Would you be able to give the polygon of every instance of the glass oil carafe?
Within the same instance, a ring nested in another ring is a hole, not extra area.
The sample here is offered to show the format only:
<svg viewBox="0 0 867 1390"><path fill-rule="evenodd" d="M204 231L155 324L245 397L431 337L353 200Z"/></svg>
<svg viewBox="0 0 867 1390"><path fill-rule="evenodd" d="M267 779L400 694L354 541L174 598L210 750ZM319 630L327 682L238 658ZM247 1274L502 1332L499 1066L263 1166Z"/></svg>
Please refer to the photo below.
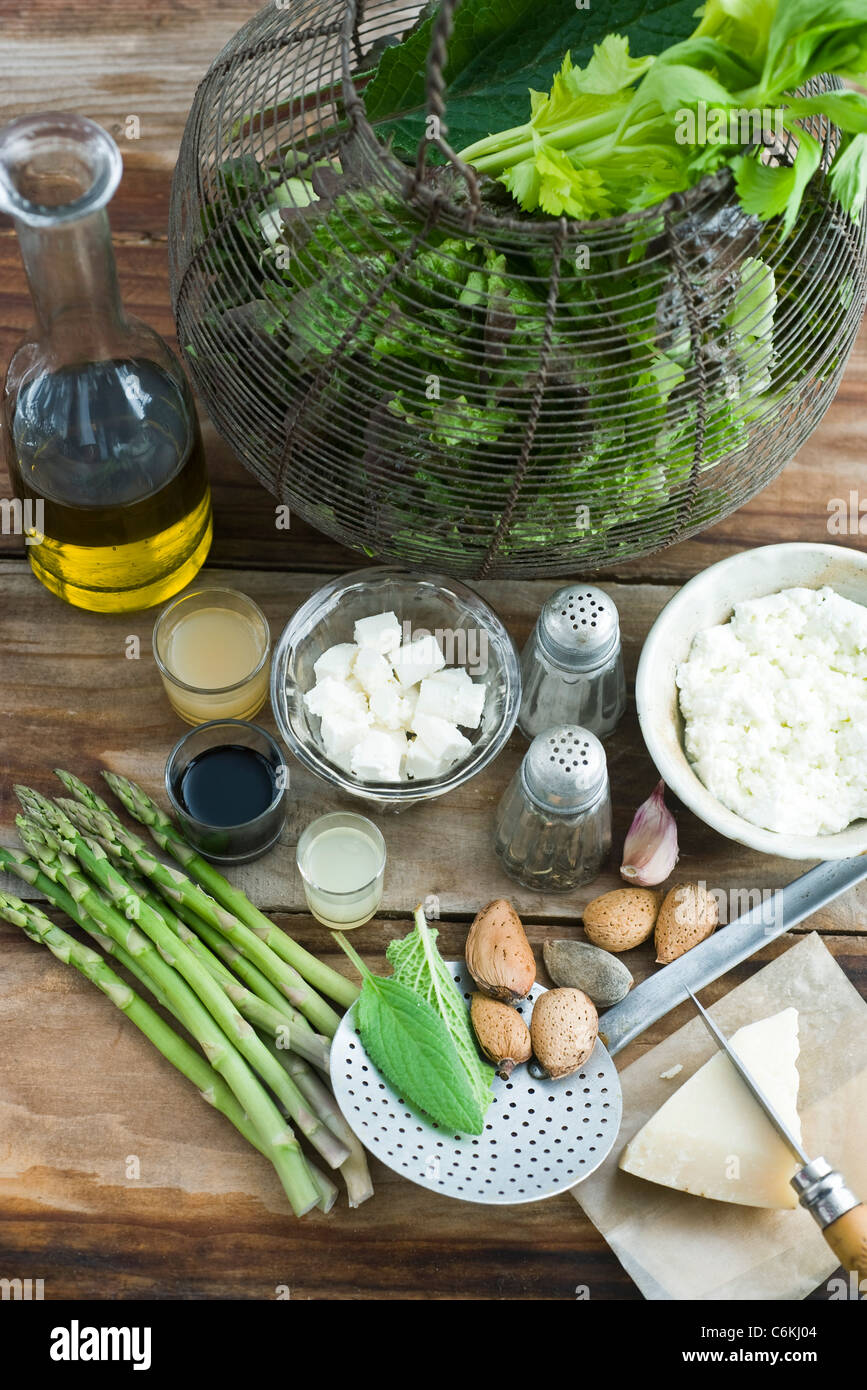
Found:
<svg viewBox="0 0 867 1390"><path fill-rule="evenodd" d="M210 497L195 407L184 373L165 343L152 329L122 311L106 207L120 180L121 156L112 138L95 123L75 115L44 114L16 120L0 133L0 210L13 216L35 311L35 327L15 351L6 374L1 430L13 486L30 529L27 550L33 571L47 588L72 604L95 611L117 612L157 605L184 587L196 575L208 552L212 534Z"/></svg>

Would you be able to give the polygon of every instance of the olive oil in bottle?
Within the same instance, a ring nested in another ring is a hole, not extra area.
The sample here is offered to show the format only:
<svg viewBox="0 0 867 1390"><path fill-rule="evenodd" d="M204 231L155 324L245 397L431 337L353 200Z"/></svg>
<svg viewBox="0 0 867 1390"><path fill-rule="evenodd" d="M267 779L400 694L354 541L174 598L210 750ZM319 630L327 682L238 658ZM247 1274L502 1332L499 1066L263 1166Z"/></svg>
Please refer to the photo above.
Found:
<svg viewBox="0 0 867 1390"><path fill-rule="evenodd" d="M6 377L0 428L15 493L26 504L21 513L36 522L26 548L33 572L50 590L72 604L96 611L119 612L159 604L187 585L205 560L212 536L210 497L195 407L183 371L163 340L149 327L124 313L120 300L106 207L120 179L121 159L114 141L99 126L79 116L47 114L17 119L0 132L0 209L13 217L34 306L36 327L14 353Z"/></svg>
<svg viewBox="0 0 867 1390"><path fill-rule="evenodd" d="M75 605L107 612L160 603L194 578L207 553L211 537L210 502L201 441L191 403L187 404L175 381L151 361L130 359L89 363L42 374L19 392L12 424L13 474L19 496L35 504L27 515L41 517L42 541L27 548L34 573L50 590Z"/></svg>

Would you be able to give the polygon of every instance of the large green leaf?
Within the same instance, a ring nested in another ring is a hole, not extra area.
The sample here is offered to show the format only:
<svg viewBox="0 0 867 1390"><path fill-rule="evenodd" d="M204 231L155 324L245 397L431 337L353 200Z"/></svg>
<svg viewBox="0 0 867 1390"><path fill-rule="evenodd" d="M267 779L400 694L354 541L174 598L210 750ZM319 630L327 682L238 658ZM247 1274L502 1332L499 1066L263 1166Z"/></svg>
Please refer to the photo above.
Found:
<svg viewBox="0 0 867 1390"><path fill-rule="evenodd" d="M498 130L525 122L529 111L529 89L547 91L567 49L581 66L589 60L594 45L612 32L628 36L632 55L656 54L669 45L684 39L695 30L697 0L612 0L609 4L578 8L574 0L464 0L458 9L449 48L446 119L450 141L457 150ZM399 45L385 50L364 94L368 118L392 137L397 154L413 156L424 127L426 61L433 21L431 17Z"/></svg>

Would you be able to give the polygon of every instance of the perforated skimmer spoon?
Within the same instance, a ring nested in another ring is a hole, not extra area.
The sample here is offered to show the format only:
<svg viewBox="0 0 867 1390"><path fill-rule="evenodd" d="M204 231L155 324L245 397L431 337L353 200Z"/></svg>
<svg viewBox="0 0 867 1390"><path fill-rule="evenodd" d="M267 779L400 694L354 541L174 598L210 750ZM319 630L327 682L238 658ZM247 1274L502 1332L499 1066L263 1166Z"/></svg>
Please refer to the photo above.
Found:
<svg viewBox="0 0 867 1390"><path fill-rule="evenodd" d="M365 1147L391 1169L422 1186L469 1202L510 1205L535 1201L566 1191L601 1164L615 1142L621 1119L621 1090L616 1068L604 1045L599 1041L583 1068L560 1081L533 1079L526 1067L516 1068L507 1082L495 1076L492 1101L481 1136L457 1134L431 1123L408 1106L374 1066L364 1050L356 1029L352 1009L344 1016L331 1047L331 1078L336 1100L345 1117ZM475 986L463 962L445 962L467 1003ZM528 1025L535 1001L545 990L538 983L518 1008Z"/></svg>

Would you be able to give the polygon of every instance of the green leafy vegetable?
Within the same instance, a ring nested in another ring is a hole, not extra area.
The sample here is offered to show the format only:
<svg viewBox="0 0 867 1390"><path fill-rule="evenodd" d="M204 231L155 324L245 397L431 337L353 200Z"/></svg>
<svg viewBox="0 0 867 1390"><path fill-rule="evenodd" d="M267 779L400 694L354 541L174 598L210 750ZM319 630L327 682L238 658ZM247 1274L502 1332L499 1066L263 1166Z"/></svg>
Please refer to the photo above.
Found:
<svg viewBox="0 0 867 1390"><path fill-rule="evenodd" d="M695 0L610 0L607 4L578 8L573 0L464 0L456 12L445 75L448 89L447 118L450 140L456 149L520 119L528 89L548 88L552 72L559 67L564 53L570 49L576 63L584 62L609 31L616 30L627 37L636 53L655 53L674 40L686 37L694 27ZM386 49L364 93L366 114L391 140L400 157L413 157L424 128L426 65L433 19L428 12L402 43Z"/></svg>
<svg viewBox="0 0 867 1390"><path fill-rule="evenodd" d="M421 975L422 990L418 992L398 977L384 978L372 974L344 937L333 934L364 977L362 990L354 1009L362 1043L374 1064L407 1101L427 1114L437 1124L462 1133L479 1134L483 1130L485 1113L491 1098L481 1083L485 1068L477 1058L472 1069L456 1044L456 1015L443 1016L426 993L426 983Z"/></svg>
<svg viewBox="0 0 867 1390"><path fill-rule="evenodd" d="M784 236L792 231L806 186L819 165L820 149L801 124L806 117L824 115L836 122L844 135L831 167L832 187L856 220L864 198L860 155L846 156L852 139L867 132L867 97L851 90L797 99L792 93L818 73L852 74L867 66L867 14L859 0L707 0L698 27L688 36L676 33L682 7L664 6L669 47L630 52L632 6L605 6L606 25L624 24L621 32L596 35L586 13L568 16L549 0L543 22L519 0L496 11L486 0L468 0L460 9L447 77L450 83L449 134L453 143L478 124L460 96L486 91L486 133L464 145L460 157L505 186L525 211L590 220L648 207L726 164L732 166L743 207L763 220L782 215ZM433 21L431 16L401 44L385 51L364 96L373 123L385 121L397 152L406 158L419 133L413 112L421 109L424 86L423 54ZM530 120L514 125L516 75L542 62L555 35L562 43L558 70L541 91L529 80ZM792 166L761 161L755 122L771 124L775 135L787 132L797 153ZM531 21L537 33L518 64L515 42ZM492 135L490 126L501 111L509 123ZM843 161L843 173L834 178L835 162Z"/></svg>
<svg viewBox="0 0 867 1390"><path fill-rule="evenodd" d="M532 562L556 546L608 562L635 545L666 542L695 462L697 372L706 385L700 486L692 496L690 525L707 524L726 506L725 490L711 487L714 464L749 446L754 423L772 428L799 372L836 370L835 327L855 288L851 275L838 284L834 269L847 257L847 217L828 213L825 191L815 182L820 146L803 124L824 115L842 132L828 178L848 216L856 218L867 194L867 98L852 90L797 97L779 86L822 70L854 72L867 61L867 14L857 0L707 0L696 27L692 1L626 0L578 11L573 0L463 0L448 50L448 139L478 168L485 211L524 210L587 220L585 263L567 242L547 356L545 389L526 472L498 553ZM552 254L486 232L487 218L470 235L445 218L420 231L416 208L378 181L362 143L349 137L336 158L282 168L245 157L220 165L203 218L204 235L229 222L233 236L212 238L208 256L217 269L204 309L224 366L265 360L275 420L302 411L293 468L322 468L314 516L333 525L347 477L369 501L369 554L396 546L408 562L440 554L445 568L482 558L509 504L539 365ZM378 65L362 86L367 114L410 162L423 124L425 67L434 7L430 3L403 42L377 51ZM731 112L777 106L791 155L772 159L738 138L680 140L682 115L727 122ZM655 202L717 171L721 205L710 213L698 207L666 227L660 215L647 216L618 250L592 221ZM448 203L466 201L465 181L448 166L428 175ZM678 238L696 295L690 314L670 254L670 237ZM262 438L261 451L281 447L281 439ZM789 253L780 239L798 223ZM725 203L731 171L737 196Z"/></svg>
<svg viewBox="0 0 867 1390"><path fill-rule="evenodd" d="M484 1114L490 1102L490 1090L494 1070L480 1059L467 1008L436 946L437 931L428 926L423 910L419 907L415 910L413 931L401 941L391 941L387 949L387 958L394 968L393 979L411 989L432 1006L447 1025L462 1063Z"/></svg>

